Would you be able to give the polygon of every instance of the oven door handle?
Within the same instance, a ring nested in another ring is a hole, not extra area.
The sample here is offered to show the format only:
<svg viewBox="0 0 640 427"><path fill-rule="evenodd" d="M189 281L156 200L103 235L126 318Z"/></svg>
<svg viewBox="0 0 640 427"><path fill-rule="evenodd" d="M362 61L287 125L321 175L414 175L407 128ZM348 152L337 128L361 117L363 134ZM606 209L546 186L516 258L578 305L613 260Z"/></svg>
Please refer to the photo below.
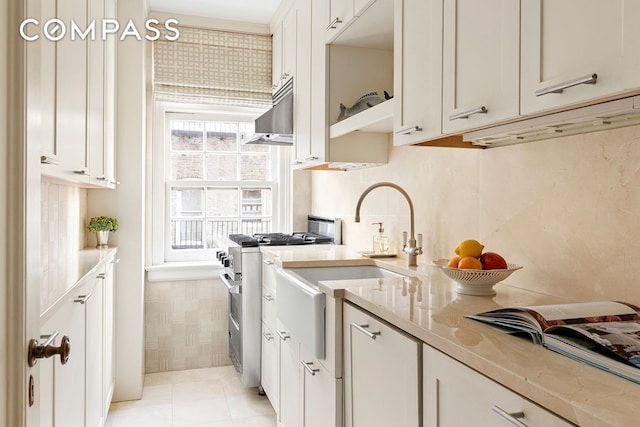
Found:
<svg viewBox="0 0 640 427"><path fill-rule="evenodd" d="M227 288L229 293L232 294L240 294L242 293L242 289L241 282L237 282L232 280L230 276L226 273L224 273L219 276L222 281Z"/></svg>

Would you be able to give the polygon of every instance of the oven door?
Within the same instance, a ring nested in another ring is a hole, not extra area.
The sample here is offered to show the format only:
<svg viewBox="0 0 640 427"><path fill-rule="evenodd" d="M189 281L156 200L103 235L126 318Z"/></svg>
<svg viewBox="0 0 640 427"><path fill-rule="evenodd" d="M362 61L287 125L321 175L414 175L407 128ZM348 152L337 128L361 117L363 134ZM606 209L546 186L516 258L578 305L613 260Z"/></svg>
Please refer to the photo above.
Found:
<svg viewBox="0 0 640 427"><path fill-rule="evenodd" d="M241 322L242 316L242 289L241 282L237 281L233 281L228 273L223 273L220 278L227 288L228 292L229 307L229 355L237 371L242 374L242 326Z"/></svg>

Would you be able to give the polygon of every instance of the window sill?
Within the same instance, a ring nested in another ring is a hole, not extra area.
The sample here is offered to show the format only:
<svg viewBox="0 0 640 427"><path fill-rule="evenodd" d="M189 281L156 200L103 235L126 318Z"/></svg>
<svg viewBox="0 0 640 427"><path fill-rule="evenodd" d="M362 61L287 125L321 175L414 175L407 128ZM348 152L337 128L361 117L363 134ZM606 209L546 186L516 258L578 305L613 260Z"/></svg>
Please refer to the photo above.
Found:
<svg viewBox="0 0 640 427"><path fill-rule="evenodd" d="M172 262L159 265L154 265L145 267L148 282L160 282L188 280L198 280L218 278L223 271L223 268L219 262L206 261L204 262Z"/></svg>

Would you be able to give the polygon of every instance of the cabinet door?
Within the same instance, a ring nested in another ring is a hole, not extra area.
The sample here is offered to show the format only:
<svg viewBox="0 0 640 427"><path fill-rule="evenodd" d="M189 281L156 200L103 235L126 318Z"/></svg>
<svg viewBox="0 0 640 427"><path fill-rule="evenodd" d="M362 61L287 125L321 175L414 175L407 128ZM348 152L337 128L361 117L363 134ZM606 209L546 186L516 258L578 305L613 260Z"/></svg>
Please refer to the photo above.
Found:
<svg viewBox="0 0 640 427"><path fill-rule="evenodd" d="M279 351L279 338L263 321L262 326L262 346L261 369L261 385L268 398L276 412L279 413L279 397L280 393L279 380L280 380L279 363L280 356Z"/></svg>
<svg viewBox="0 0 640 427"><path fill-rule="evenodd" d="M283 33L282 30L282 23L280 23L275 26L272 36L272 89L274 92L281 87L281 78L283 73L282 68L282 57L283 53L282 38Z"/></svg>
<svg viewBox="0 0 640 427"><path fill-rule="evenodd" d="M102 395L103 413L105 417L108 413L110 405L115 388L115 322L116 266L119 260L114 258L108 261L106 265L106 273L103 288L103 390Z"/></svg>
<svg viewBox="0 0 640 427"><path fill-rule="evenodd" d="M330 0L329 5L329 18L326 29L327 33L327 41L330 41L334 39L354 16L354 0Z"/></svg>
<svg viewBox="0 0 640 427"><path fill-rule="evenodd" d="M338 427L342 426L342 379L336 379L324 366L301 349L300 372L302 395L302 427Z"/></svg>
<svg viewBox="0 0 640 427"><path fill-rule="evenodd" d="M55 136L56 85L56 43L49 41L45 37L41 37L38 41L31 43L36 43L40 49L40 118L41 122L40 129L40 139L42 155L46 156L53 164L59 161L59 154ZM51 17L57 16L56 3L48 0L40 0L40 22L42 23Z"/></svg>
<svg viewBox="0 0 640 427"><path fill-rule="evenodd" d="M442 10L443 4L442 0L400 0L395 2L394 47L394 145L404 145L439 136L442 132Z"/></svg>
<svg viewBox="0 0 640 427"><path fill-rule="evenodd" d="M105 49L104 43L99 39L88 42L87 57L87 132L86 137L88 149L90 180L99 183L107 183L104 168L104 107L105 95L104 91ZM104 0L87 0L89 21L101 22L104 18Z"/></svg>
<svg viewBox="0 0 640 427"><path fill-rule="evenodd" d="M508 0L490 0L479 2L475 0L452 0L444 3L443 77L443 133L453 133L519 116L519 30L520 2Z"/></svg>
<svg viewBox="0 0 640 427"><path fill-rule="evenodd" d="M468 425L483 426L521 425L507 418L514 415L524 425L546 427L567 427L571 424L458 362L425 344L423 349L424 401L424 427L456 427ZM460 410L462 404L465 410Z"/></svg>
<svg viewBox="0 0 640 427"><path fill-rule="evenodd" d="M103 282L106 274L104 268L98 278L93 281L93 286L91 286L87 295L90 296L84 304L85 308L85 340L86 344L85 357L85 427L100 427L103 423L103 415L103 395L103 331L102 327L103 321Z"/></svg>
<svg viewBox="0 0 640 427"><path fill-rule="evenodd" d="M279 400L280 410L279 414L280 420L281 427L296 427L300 425L300 383L299 372L300 346L298 341L290 337L284 326L280 323L276 332L280 340L280 395Z"/></svg>
<svg viewBox="0 0 640 427"><path fill-rule="evenodd" d="M640 3L633 0L574 0L556 1L532 0L522 2L522 73L521 112L527 114L557 108L623 92L640 87L640 27L637 23L637 18L640 14ZM561 93L552 92L556 87L566 87ZM595 73L597 77L595 85L591 78Z"/></svg>
<svg viewBox="0 0 640 427"><path fill-rule="evenodd" d="M42 324L41 336L52 334L55 330L60 333L52 345L59 346L63 336L68 336L70 341L70 355L66 364L62 366L59 356L54 356L50 359L41 361L44 368L47 387L41 390L41 394L52 392L53 402L49 401L48 407L53 409L53 415L45 413L45 409L41 407L41 424L45 426L66 427L81 427L85 425L85 350L86 346L85 313L85 304L82 303L91 292L90 285L81 285L75 289L64 298Z"/></svg>
<svg viewBox="0 0 640 427"><path fill-rule="evenodd" d="M87 101L87 41L77 37L73 41L69 33L57 43L56 78L56 142L59 153L60 167L69 178L84 183L89 183L89 172L86 125ZM74 22L81 28L85 28L87 20L87 5L85 1L77 0L57 0L57 17L65 23Z"/></svg>
<svg viewBox="0 0 640 427"><path fill-rule="evenodd" d="M282 68L281 85L290 78L295 75L296 69L296 57L297 35L297 9L294 5L284 17L282 25Z"/></svg>
<svg viewBox="0 0 640 427"><path fill-rule="evenodd" d="M345 364L344 368L345 392L345 421L347 427L402 426L418 426L420 417L419 399L421 383L419 376L419 365L421 361L421 348L418 341L353 306L345 304L344 317Z"/></svg>

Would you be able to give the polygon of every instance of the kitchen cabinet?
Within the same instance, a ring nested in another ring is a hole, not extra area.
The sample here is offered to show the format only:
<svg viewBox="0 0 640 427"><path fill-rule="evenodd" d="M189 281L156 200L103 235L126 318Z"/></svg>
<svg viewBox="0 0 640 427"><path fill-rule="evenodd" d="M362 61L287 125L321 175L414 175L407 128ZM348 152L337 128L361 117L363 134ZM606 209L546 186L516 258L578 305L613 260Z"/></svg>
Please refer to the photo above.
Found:
<svg viewBox="0 0 640 427"><path fill-rule="evenodd" d="M375 0L331 0L328 2L329 8L328 12L329 19L324 21L327 42L331 42L338 36L361 15L365 12L365 10L375 2Z"/></svg>
<svg viewBox="0 0 640 427"><path fill-rule="evenodd" d="M272 258L263 254L262 281L262 345L261 368L261 385L276 413L279 413L280 382L280 339L276 332L277 327L276 318L276 309L275 305L276 301L275 266Z"/></svg>
<svg viewBox="0 0 640 427"><path fill-rule="evenodd" d="M56 43L56 61L52 65L56 70L55 91L56 95L55 122L55 136L61 173L64 177L88 185L90 176L87 143L87 59L88 41L80 39L73 40L67 35ZM88 6L86 0L59 0L57 4L57 18L66 23L74 21L80 29L86 27Z"/></svg>
<svg viewBox="0 0 640 427"><path fill-rule="evenodd" d="M344 349L345 423L346 427L399 425L406 426L418 426L420 418L420 404L419 400L421 384L420 374L422 359L421 344L414 338L376 318L372 315L348 303L344 303L343 323Z"/></svg>
<svg viewBox="0 0 640 427"><path fill-rule="evenodd" d="M301 413L301 427L338 427L342 426L343 413L342 408L343 397L342 392L342 378L336 379L328 369L303 348L301 348L301 357L299 366L302 396Z"/></svg>
<svg viewBox="0 0 640 427"><path fill-rule="evenodd" d="M55 43L42 38L36 43L40 43L40 83L42 133L41 156L41 166L43 174L88 187L115 187L115 97L116 35L111 35L103 42L98 29L94 38L89 32L84 39L77 35L72 39L69 28L67 34ZM116 18L116 0L62 0L57 2L41 2L41 14L48 19L53 16L66 23L74 22L83 30L88 22L102 22L104 18Z"/></svg>
<svg viewBox="0 0 640 427"><path fill-rule="evenodd" d="M442 44L443 0L400 0L395 2L394 19L394 128L393 145L404 145L438 137L442 134Z"/></svg>
<svg viewBox="0 0 640 427"><path fill-rule="evenodd" d="M487 426L506 425L517 425L553 427L566 427L574 425L460 363L448 356L425 344L423 348L423 385L424 427L456 427L464 425Z"/></svg>
<svg viewBox="0 0 640 427"><path fill-rule="evenodd" d="M88 56L88 82L87 139L89 162L90 184L114 188L116 184L115 169L115 97L116 37L110 36L103 42L99 39L89 43ZM89 6L90 16L98 22L106 18L116 19L116 0L89 0Z"/></svg>
<svg viewBox="0 0 640 427"><path fill-rule="evenodd" d="M621 94L640 87L640 30L634 17L640 16L640 5L637 1L619 0L609 2L569 0L560 2L540 0L522 2L521 43L522 60L521 75L521 114L529 114L552 110Z"/></svg>
<svg viewBox="0 0 640 427"><path fill-rule="evenodd" d="M279 415L280 425L284 427L296 427L300 425L300 417L301 413L300 408L301 403L300 392L300 373L299 369L300 359L300 346L299 341L292 337L285 326L278 322L276 333L280 341L280 393L279 402L280 408Z"/></svg>
<svg viewBox="0 0 640 427"><path fill-rule="evenodd" d="M41 316L41 341L54 332L59 331L59 336L53 343L58 347L63 336L69 336L71 350L67 364L62 365L58 356L37 361L41 368L40 407L40 425L58 427L99 427L104 425L113 393L115 374L113 311L114 283L113 266L115 262L114 255L104 259Z"/></svg>
<svg viewBox="0 0 640 427"><path fill-rule="evenodd" d="M115 376L116 372L115 367L116 360L115 329L116 270L119 259L114 256L106 261L105 275L103 281L103 318L102 331L103 342L102 346L103 352L102 376L103 374L102 387L102 412L105 419L109 411L109 407L115 390Z"/></svg>
<svg viewBox="0 0 640 427"><path fill-rule="evenodd" d="M274 93L290 78L295 75L296 61L297 29L297 8L295 3L284 16L282 20L277 23L273 26L272 35L272 86Z"/></svg>
<svg viewBox="0 0 640 427"><path fill-rule="evenodd" d="M444 134L454 133L518 117L519 113L520 50L519 41L520 2L505 0L491 0L480 2L471 0L444 1L442 105L442 129Z"/></svg>

